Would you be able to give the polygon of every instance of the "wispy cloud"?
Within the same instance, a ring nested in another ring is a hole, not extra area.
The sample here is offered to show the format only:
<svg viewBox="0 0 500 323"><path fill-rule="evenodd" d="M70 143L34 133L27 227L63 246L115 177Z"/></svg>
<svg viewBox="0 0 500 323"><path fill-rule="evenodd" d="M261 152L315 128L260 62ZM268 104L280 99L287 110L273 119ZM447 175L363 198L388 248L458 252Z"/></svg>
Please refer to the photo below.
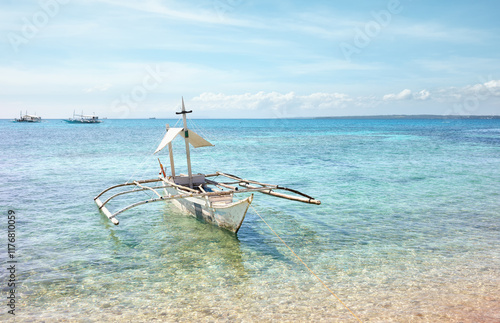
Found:
<svg viewBox="0 0 500 323"><path fill-rule="evenodd" d="M198 107L205 110L226 109L256 110L263 109L279 110L285 107L291 109L323 109L321 110L341 108L347 103L353 101L348 95L339 93L313 93L309 95L299 95L293 92L286 93L272 92L267 93L262 91L257 93L248 93L237 95L227 95L220 93L204 93L192 99L193 103Z"/></svg>
<svg viewBox="0 0 500 323"><path fill-rule="evenodd" d="M124 7L139 12L144 12L162 16L171 19L196 23L201 23L221 25L227 25L245 27L254 25L249 21L227 17L223 19L219 16L214 8L208 9L204 9L200 7L188 6L184 3L172 1L148 0L139 2L131 0L117 1L119 0L92 0L96 3L104 3L119 7Z"/></svg>
<svg viewBox="0 0 500 323"><path fill-rule="evenodd" d="M106 84L100 84L90 88L85 89L82 91L86 93L99 92L104 92L111 88L112 85L108 83L104 83Z"/></svg>
<svg viewBox="0 0 500 323"><path fill-rule="evenodd" d="M411 90L407 89L405 89L400 92L396 94L388 94L384 95L382 99L385 101L396 100L407 100L412 98L412 94Z"/></svg>
<svg viewBox="0 0 500 323"><path fill-rule="evenodd" d="M445 25L433 22L412 22L408 21L398 25L398 27L390 29L389 33L410 39L416 41L428 41L450 43L457 43L468 44L475 43L479 44L485 41L497 38L495 34L485 30L476 28Z"/></svg>
<svg viewBox="0 0 500 323"><path fill-rule="evenodd" d="M383 68L382 64L374 62L375 63L365 63L347 62L343 60L335 59L328 59L321 57L313 60L309 63L294 62L284 65L280 66L280 69L287 72L287 73L301 75L324 73L329 73L337 71L371 71L382 70Z"/></svg>

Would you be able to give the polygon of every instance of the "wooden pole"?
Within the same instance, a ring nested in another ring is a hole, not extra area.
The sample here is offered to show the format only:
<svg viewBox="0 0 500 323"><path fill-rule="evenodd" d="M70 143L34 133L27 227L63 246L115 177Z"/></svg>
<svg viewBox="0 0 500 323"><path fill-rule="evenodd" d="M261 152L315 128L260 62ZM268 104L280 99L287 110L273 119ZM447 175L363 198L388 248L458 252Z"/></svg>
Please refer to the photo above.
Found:
<svg viewBox="0 0 500 323"><path fill-rule="evenodd" d="M160 175L161 173L165 179L166 176L165 171L163 166L159 158L158 157L159 164L161 171Z"/></svg>
<svg viewBox="0 0 500 323"><path fill-rule="evenodd" d="M133 193L150 189L158 189L172 187L170 186L153 186L155 187L150 187L137 189L137 188L133 190L125 191L117 193L111 196L106 200L103 202L102 203L103 207L105 205L111 200L116 197L121 195ZM97 199L96 200L97 202Z"/></svg>
<svg viewBox="0 0 500 323"><path fill-rule="evenodd" d="M109 210L103 205L99 198L95 198L97 199L95 201L101 211L106 215L108 219L110 219L113 224L118 225L119 223L119 221L115 218L113 214L111 214Z"/></svg>
<svg viewBox="0 0 500 323"><path fill-rule="evenodd" d="M223 187L237 191L238 191L239 188L234 186L228 185L227 184L214 181L207 179L206 178L206 182L210 184L217 185L219 185Z"/></svg>
<svg viewBox="0 0 500 323"><path fill-rule="evenodd" d="M174 162L173 151L173 147L171 142L170 141L168 145L169 155L171 167L172 178L174 179L175 177L175 169ZM166 126L167 131L168 133L169 128L170 128L168 123Z"/></svg>
<svg viewBox="0 0 500 323"><path fill-rule="evenodd" d="M234 175L228 174L221 172L217 171L216 173L219 175L224 176L228 178L240 181L259 185L274 188L278 188L278 185L269 184L263 183L256 181L244 179Z"/></svg>
<svg viewBox="0 0 500 323"><path fill-rule="evenodd" d="M189 187L193 189L192 178L191 162L190 158L189 139L189 135L187 125L187 121L186 114L192 112L192 111L187 112L185 109L183 98L182 99L182 113L183 117L184 133L185 145L187 161L188 172L189 182Z"/></svg>
<svg viewBox="0 0 500 323"><path fill-rule="evenodd" d="M261 188L260 192L266 194L277 197L291 200L310 204L320 205L322 202L313 198L306 198L294 196L289 195L275 192L271 189L266 190ZM246 187L250 189L260 189L256 187L245 183L240 183L241 186Z"/></svg>
<svg viewBox="0 0 500 323"><path fill-rule="evenodd" d="M108 191L115 188L119 187L132 185L136 185L134 181L133 183L127 183L115 185L107 188L97 195L94 199L95 200L101 196ZM162 179L150 179L148 180L144 180L136 181L139 183L150 183L162 181Z"/></svg>

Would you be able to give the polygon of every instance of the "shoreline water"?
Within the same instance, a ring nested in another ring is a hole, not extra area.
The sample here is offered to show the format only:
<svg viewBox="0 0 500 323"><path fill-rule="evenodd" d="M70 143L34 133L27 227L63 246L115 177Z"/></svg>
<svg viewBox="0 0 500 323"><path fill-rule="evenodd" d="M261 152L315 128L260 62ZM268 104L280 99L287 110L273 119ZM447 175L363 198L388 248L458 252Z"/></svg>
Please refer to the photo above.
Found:
<svg viewBox="0 0 500 323"><path fill-rule="evenodd" d="M263 195L255 199L254 206L266 220L362 321L379 322L496 322L500 320L499 192L500 172L500 122L496 120L395 120L194 120L205 130L216 147L192 151L193 169L201 171L219 170L263 181L268 180L318 195L323 204L318 207L278 201ZM107 120L101 124L84 127L49 121L35 127L0 121L0 172L5 184L0 189L1 205L16 212L16 251L19 261L16 274L19 281L16 321L51 320L97 321L136 320L184 321L203 320L232 321L356 321L298 262L251 210L236 237L181 213L169 204L154 204L122 216L116 228L97 210L91 199L105 187L131 179L157 176L157 160L151 154L164 131L164 120ZM10 318L3 309L0 318Z"/></svg>

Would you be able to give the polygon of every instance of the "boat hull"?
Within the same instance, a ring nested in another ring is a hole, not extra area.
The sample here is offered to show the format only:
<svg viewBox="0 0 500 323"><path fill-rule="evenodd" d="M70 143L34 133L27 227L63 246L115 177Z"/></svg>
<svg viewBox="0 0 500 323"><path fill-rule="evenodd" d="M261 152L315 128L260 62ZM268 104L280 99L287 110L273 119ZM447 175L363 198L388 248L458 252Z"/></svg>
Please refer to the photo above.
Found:
<svg viewBox="0 0 500 323"><path fill-rule="evenodd" d="M74 120L65 119L64 121L68 123L85 124L91 124L100 123L103 122L99 120L95 121L96 120L92 121L88 121Z"/></svg>
<svg viewBox="0 0 500 323"><path fill-rule="evenodd" d="M253 200L253 194L246 198L235 202L223 203L212 202L209 197L192 197L172 200L172 203L183 212L188 213L197 218L235 233L238 231L242 224L248 209ZM187 193L175 187L170 187L164 189L166 196Z"/></svg>
<svg viewBox="0 0 500 323"><path fill-rule="evenodd" d="M42 121L40 120L27 120L19 119L15 119L14 122L19 122L34 123L39 123Z"/></svg>

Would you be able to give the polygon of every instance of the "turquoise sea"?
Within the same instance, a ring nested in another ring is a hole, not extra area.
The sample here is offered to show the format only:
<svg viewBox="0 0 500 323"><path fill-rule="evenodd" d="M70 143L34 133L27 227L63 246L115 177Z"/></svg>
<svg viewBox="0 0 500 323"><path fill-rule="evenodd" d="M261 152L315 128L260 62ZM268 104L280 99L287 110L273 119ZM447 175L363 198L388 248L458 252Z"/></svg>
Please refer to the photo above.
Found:
<svg viewBox="0 0 500 323"><path fill-rule="evenodd" d="M117 227L98 211L93 199L103 188L132 180L155 178L159 171L157 156L152 154L164 134L166 122L173 126L178 120L109 120L93 125L66 124L61 120L45 120L37 125L0 120L0 197L1 285L0 320L10 319L7 260L8 210L15 211L16 322L102 322L197 321L237 322L268 321L313 322L357 322L354 317L295 257L256 215L256 210L362 322L500 322L500 120L461 119L399 120L392 119L194 120L195 128L216 146L191 150L194 172L210 173L221 171L252 179L296 188L322 201L319 207L258 194L237 236L179 212L172 204L154 203L122 213ZM177 172L186 172L182 140L175 143ZM158 154L164 165L168 164L168 154Z"/></svg>

